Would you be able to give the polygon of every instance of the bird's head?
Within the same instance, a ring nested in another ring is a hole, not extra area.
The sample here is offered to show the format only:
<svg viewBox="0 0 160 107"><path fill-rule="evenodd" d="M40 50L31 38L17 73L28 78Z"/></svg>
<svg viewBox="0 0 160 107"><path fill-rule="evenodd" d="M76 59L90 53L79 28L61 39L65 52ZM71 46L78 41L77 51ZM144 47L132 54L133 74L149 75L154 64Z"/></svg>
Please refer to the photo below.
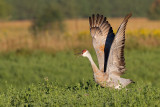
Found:
<svg viewBox="0 0 160 107"><path fill-rule="evenodd" d="M86 57L87 57L89 53L88 50L84 49L85 50L82 50L81 56Z"/></svg>
<svg viewBox="0 0 160 107"><path fill-rule="evenodd" d="M85 49L80 52L74 54L76 55L86 57L88 56L89 52L89 51Z"/></svg>

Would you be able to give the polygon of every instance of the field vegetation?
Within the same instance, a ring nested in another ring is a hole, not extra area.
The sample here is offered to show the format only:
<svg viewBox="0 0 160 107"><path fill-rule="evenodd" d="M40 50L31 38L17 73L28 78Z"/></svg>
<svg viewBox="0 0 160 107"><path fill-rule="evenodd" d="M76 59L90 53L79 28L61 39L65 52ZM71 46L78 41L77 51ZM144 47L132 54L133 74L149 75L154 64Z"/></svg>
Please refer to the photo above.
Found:
<svg viewBox="0 0 160 107"><path fill-rule="evenodd" d="M133 79L136 83L128 86L128 87L121 90L116 90L108 88L102 88L94 82L92 70L89 62L86 58L76 57L74 54L74 50L82 51L82 49L88 49L92 55L94 60L97 63L96 55L92 46L92 41L89 32L88 19L65 20L66 30L62 33L49 32L47 31L36 36L29 32L29 28L31 25L31 21L23 21L1 22L0 25L0 74L0 106L6 107L9 106L70 106L139 106L160 106L160 65L160 29L160 21L153 21L143 18L132 18L129 22L126 31L126 45L125 52L126 66L127 70L125 75L123 77ZM122 20L121 18L109 18L109 20L115 33Z"/></svg>
<svg viewBox="0 0 160 107"><path fill-rule="evenodd" d="M41 0L0 0L0 107L9 107L14 106L19 107L36 107L43 106L41 107L64 106L100 106L113 107L130 106L141 107L152 106L156 107L160 106L160 45L160 0L104 0L66 0ZM122 21L124 16L130 12L134 15L129 21L126 31L126 41L125 52L126 66L127 72L122 76L133 80L137 83L132 84L121 90L117 90L109 88L102 88L94 82L92 70L89 61L85 58L74 56L75 51L81 52L82 49L88 49L97 65L97 60L95 52L92 46L92 39L90 35L89 28L88 16L98 13L108 17L107 19L112 26L115 33Z"/></svg>
<svg viewBox="0 0 160 107"><path fill-rule="evenodd" d="M3 54L0 55L0 71L1 80L0 87L0 106L47 106L64 105L69 106L78 105L85 106L87 105L98 106L158 106L160 103L159 76L160 76L159 70L160 70L159 64L160 62L159 57L160 49L138 50L133 49L131 50L125 50L127 69L126 73L123 77L130 78L136 82L135 84L131 84L127 89L120 90L120 91L107 88L103 88L97 85L93 80L93 76L89 61L87 59L74 57L73 52L60 52L56 53L36 52L22 52ZM96 57L94 51L90 50L91 54L96 62Z"/></svg>
<svg viewBox="0 0 160 107"><path fill-rule="evenodd" d="M78 48L91 48L92 46L90 34L89 29L89 23L87 19L78 19L74 20L67 20L64 22L64 26L66 30L62 33L58 33L47 31L44 32L36 36L30 32L31 21L21 21L1 22L0 25L0 30L1 28L0 37L0 51L4 52L7 51L11 51L23 49L29 49L34 50L36 49L52 51L68 50ZM132 46L139 48L140 47L150 47L154 46L155 47L159 47L160 43L160 29L159 31L160 25L160 21L151 21L145 18L131 18L127 26L126 35L126 39L127 37L126 44L127 42L126 48L132 48ZM121 18L108 18L109 21L112 26L115 34L117 30L123 19ZM133 43L128 43L128 42L132 42Z"/></svg>

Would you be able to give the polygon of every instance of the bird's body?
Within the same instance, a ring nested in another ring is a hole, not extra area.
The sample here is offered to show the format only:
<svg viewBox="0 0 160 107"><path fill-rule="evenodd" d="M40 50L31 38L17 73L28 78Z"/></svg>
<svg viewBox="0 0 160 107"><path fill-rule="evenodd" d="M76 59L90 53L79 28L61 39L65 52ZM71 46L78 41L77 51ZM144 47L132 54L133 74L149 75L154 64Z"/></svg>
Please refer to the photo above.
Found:
<svg viewBox="0 0 160 107"><path fill-rule="evenodd" d="M99 68L97 67L92 58L88 50L83 50L81 55L88 58L91 64L93 71L94 75L94 79L96 83L97 83L103 87L110 87L118 89L122 88L133 82L129 79L125 79L120 77L123 73L124 75L125 67L124 51L125 35L125 31L128 20L131 16L131 14L127 15L120 26L115 36L112 29L112 28L107 20L106 22L106 17L101 16L97 14L97 16L93 15L91 16L93 17L89 17L90 29L91 34L92 38L93 46L96 52L98 60L99 66Z"/></svg>

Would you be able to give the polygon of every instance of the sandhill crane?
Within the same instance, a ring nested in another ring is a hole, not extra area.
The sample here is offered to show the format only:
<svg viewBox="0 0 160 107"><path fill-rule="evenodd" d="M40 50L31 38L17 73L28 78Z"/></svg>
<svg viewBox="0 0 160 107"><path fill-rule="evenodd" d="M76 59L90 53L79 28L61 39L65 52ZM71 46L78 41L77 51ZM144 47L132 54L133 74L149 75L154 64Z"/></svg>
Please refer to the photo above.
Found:
<svg viewBox="0 0 160 107"><path fill-rule="evenodd" d="M88 58L91 64L93 71L94 75L94 79L96 83L97 83L103 87L111 87L116 89L120 89L126 86L131 83L135 83L132 80L119 77L123 74L124 74L125 68L124 48L125 44L125 31L128 20L131 16L133 14L128 14L124 19L119 28L115 36L115 34L114 34L111 26L104 16L102 15L97 14L96 16L94 15L91 16L93 17L89 17L90 31L92 38L93 46L96 52L97 58L98 58L99 70L98 68L94 62L88 50L86 50L86 49L82 51L81 56L86 57Z"/></svg>

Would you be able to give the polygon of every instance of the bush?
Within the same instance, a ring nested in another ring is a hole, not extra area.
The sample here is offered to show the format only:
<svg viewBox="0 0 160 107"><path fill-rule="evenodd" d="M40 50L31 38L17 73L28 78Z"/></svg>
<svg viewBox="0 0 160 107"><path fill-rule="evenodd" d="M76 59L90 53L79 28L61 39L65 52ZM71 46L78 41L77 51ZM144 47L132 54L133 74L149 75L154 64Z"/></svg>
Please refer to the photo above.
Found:
<svg viewBox="0 0 160 107"><path fill-rule="evenodd" d="M10 15L11 9L10 5L5 2L5 0L0 0L0 18L3 19L8 18Z"/></svg>
<svg viewBox="0 0 160 107"><path fill-rule="evenodd" d="M41 32L52 31L57 32L62 31L64 30L63 21L62 23L63 19L63 18L60 12L60 11L57 10L52 8L46 8L44 12L40 15L38 16L34 19L32 24L31 29L34 34L38 34L36 33Z"/></svg>
<svg viewBox="0 0 160 107"><path fill-rule="evenodd" d="M155 0L152 4L150 8L148 16L149 16L149 18L154 20L157 19L155 20L159 19L160 19L160 0Z"/></svg>

